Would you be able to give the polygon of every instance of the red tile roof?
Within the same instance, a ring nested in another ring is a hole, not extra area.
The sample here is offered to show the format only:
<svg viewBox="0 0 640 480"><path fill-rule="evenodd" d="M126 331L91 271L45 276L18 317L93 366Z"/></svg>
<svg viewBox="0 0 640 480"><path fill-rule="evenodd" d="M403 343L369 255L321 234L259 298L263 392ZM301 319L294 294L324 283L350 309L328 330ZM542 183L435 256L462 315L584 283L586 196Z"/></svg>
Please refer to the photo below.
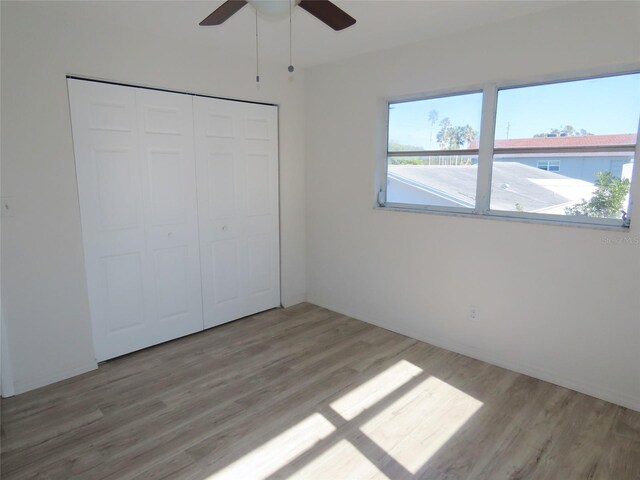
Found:
<svg viewBox="0 0 640 480"><path fill-rule="evenodd" d="M520 138L512 139L499 139L495 141L495 148L542 148L596 146L625 145L635 145L637 134L614 134L612 135L602 135L551 137ZM475 140L467 147L470 149L478 149L478 141Z"/></svg>

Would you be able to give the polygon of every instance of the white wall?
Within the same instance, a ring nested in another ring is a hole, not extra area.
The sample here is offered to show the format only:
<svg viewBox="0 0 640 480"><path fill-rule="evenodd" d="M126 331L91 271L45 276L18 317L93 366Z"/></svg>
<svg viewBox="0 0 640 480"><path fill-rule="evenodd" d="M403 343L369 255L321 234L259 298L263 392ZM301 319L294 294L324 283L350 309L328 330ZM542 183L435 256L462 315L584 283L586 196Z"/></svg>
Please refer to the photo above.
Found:
<svg viewBox="0 0 640 480"><path fill-rule="evenodd" d="M640 410L640 204L634 212L632 230L627 232L374 210L376 162L384 153L384 97L518 79L640 62L640 3L582 3L434 41L359 57L339 63L314 68L307 71L307 300L410 336L548 380ZM469 317L470 305L478 307L479 318L472 322ZM640 198L639 181L634 192Z"/></svg>
<svg viewBox="0 0 640 480"><path fill-rule="evenodd" d="M290 79L285 68L263 65L260 91L255 86L254 58L231 57L208 45L190 45L161 37L153 38L134 31L109 29L100 23L100 19L77 15L77 2L2 2L1 26L2 176L2 195L14 196L17 216L2 220L2 304L9 334L16 392L20 392L95 368L83 258L78 200L65 74L72 74L234 98L271 102L280 104L281 239L282 243L282 296L285 306L305 300L304 133L304 72Z"/></svg>
<svg viewBox="0 0 640 480"><path fill-rule="evenodd" d="M376 156L383 156L381 98L487 82L640 62L639 4L586 3L415 46L365 56L299 73L292 82L282 67L263 67L260 92L254 86L253 58L232 58L210 46L177 44L170 39L146 37L135 31L115 31L75 15L74 2L2 2L1 7L2 196L14 196L16 216L2 220L2 305L9 334L16 391L24 391L95 367L91 338L65 74L73 74L223 96L280 103L281 128L282 289L285 305L308 300L422 339L640 409L640 207L634 213L634 226L630 233L373 210ZM468 321L469 305L478 306L479 320Z"/></svg>

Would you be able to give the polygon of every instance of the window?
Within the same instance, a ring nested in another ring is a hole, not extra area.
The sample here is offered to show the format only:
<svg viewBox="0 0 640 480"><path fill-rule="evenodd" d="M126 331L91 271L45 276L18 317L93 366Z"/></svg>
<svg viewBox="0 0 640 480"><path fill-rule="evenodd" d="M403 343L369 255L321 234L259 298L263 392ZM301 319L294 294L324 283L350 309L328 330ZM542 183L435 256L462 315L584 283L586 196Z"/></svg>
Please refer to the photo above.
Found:
<svg viewBox="0 0 640 480"><path fill-rule="evenodd" d="M498 90L493 163L493 182L491 192L491 211L524 212L561 216L582 217L620 220L628 208L628 198L632 169L625 170L624 165L631 164L634 158L640 108L640 74L633 74ZM564 165L560 174L560 161Z"/></svg>
<svg viewBox="0 0 640 480"><path fill-rule="evenodd" d="M628 226L628 212L640 114L640 73L632 73L519 87L486 86L482 91L409 101L389 103L388 145L386 167L386 181L379 199L381 205L399 208L575 223Z"/></svg>
<svg viewBox="0 0 640 480"><path fill-rule="evenodd" d="M537 163L537 168L547 171L558 172L560 171L560 161L558 160L538 160Z"/></svg>
<svg viewBox="0 0 640 480"><path fill-rule="evenodd" d="M475 206L478 154L477 140L479 136L482 105L482 92L475 92L458 95L400 103L389 104L389 136L387 160L387 201L397 204L407 204L469 209ZM475 140L477 145L470 146Z"/></svg>

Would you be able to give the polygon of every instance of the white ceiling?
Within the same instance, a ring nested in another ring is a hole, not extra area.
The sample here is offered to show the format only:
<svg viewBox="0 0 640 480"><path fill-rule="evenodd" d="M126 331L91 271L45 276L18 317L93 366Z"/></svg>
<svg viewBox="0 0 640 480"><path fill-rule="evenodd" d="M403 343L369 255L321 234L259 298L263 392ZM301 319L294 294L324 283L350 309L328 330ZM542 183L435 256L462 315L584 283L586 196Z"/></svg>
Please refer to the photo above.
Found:
<svg viewBox="0 0 640 480"><path fill-rule="evenodd" d="M294 9L293 22L293 49L294 63L298 68L312 66L348 58L360 54L437 37L565 5L568 1L494 1L358 0L333 0L358 21L355 25L341 32L335 32L299 7ZM221 26L201 27L197 24L221 4L221 0L206 1L137 1L73 2L74 12L89 21L100 22L116 29L121 28L133 29L141 34L156 36L168 36L185 45L204 44L227 51L231 54L255 58L255 10L248 4ZM288 20L272 21L260 19L260 57L265 61L289 64L288 39Z"/></svg>

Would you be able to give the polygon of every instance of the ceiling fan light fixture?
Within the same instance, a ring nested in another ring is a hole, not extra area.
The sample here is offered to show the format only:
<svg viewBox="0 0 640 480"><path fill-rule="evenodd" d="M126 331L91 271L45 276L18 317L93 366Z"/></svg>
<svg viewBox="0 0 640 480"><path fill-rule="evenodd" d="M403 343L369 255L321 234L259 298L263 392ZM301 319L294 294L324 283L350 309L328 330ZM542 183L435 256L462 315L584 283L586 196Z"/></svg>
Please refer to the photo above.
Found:
<svg viewBox="0 0 640 480"><path fill-rule="evenodd" d="M339 31L354 25L356 20L329 0L227 0L212 13L199 23L200 26L208 26L221 25L249 2L261 16L270 19L284 19L291 16L291 10L298 5L303 9L334 30Z"/></svg>
<svg viewBox="0 0 640 480"><path fill-rule="evenodd" d="M261 17L271 20L282 20L289 17L291 7L299 4L301 0L293 0L293 4L290 0L247 0L249 4L257 10Z"/></svg>

